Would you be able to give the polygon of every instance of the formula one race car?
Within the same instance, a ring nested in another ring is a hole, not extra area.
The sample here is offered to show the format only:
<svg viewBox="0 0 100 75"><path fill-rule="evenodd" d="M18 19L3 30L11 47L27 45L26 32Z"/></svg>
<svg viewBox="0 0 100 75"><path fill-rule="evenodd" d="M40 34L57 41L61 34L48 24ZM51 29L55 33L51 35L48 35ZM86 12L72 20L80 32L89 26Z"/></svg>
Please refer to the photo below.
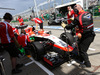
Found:
<svg viewBox="0 0 100 75"><path fill-rule="evenodd" d="M38 61L41 60L43 60L50 68L54 68L54 67L58 66L66 61L68 62L69 61L72 59L74 59L74 57L78 55L78 52L75 46L73 46L74 40L73 36L69 33L62 33L60 37L60 39L57 37L53 35L50 35L50 32L45 32L33 30L35 29L32 27L28 27L25 29L25 33L29 36L31 40L34 38L34 42L31 43L31 48L30 52L33 58ZM67 39L66 37L67 34Z"/></svg>

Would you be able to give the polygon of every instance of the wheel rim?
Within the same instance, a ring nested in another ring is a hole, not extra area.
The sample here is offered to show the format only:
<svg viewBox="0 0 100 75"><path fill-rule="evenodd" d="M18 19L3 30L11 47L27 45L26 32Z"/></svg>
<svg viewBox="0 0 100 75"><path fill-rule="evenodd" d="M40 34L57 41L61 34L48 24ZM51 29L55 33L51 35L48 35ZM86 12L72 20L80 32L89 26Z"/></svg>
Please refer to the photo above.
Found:
<svg viewBox="0 0 100 75"><path fill-rule="evenodd" d="M68 36L67 39L65 34L62 34L60 38L65 42L68 41Z"/></svg>
<svg viewBox="0 0 100 75"><path fill-rule="evenodd" d="M62 38L62 40L70 45L72 45L73 41L73 38L71 34L68 33L64 34L66 33L62 33L60 37L61 40ZM67 35L67 36L66 37L66 35Z"/></svg>

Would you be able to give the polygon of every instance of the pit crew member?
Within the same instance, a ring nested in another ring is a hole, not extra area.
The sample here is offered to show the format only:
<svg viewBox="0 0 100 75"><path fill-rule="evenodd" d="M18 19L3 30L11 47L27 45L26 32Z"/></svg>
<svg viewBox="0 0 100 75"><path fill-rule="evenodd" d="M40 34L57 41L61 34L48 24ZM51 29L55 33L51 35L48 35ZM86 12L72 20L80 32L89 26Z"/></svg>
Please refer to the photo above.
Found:
<svg viewBox="0 0 100 75"><path fill-rule="evenodd" d="M38 27L38 23L42 32L43 30L44 32L43 25L43 21L41 19L37 18L34 18L30 20L33 21L36 23L36 31Z"/></svg>
<svg viewBox="0 0 100 75"><path fill-rule="evenodd" d="M0 41L1 41L1 45L3 46L5 50L8 51L9 54L10 54L10 57L11 57L11 62L12 62L12 72L14 74L22 72L22 70L18 69L17 64L16 63L17 61L16 58L18 55L19 52L18 52L19 50L16 47L17 46L18 48L20 48L20 46L14 35L14 33L12 28L12 26L10 26L10 24L9 24L13 18L12 16L10 13L5 13L5 15L3 16L4 22L0 22ZM20 65L21 68L21 65ZM15 45L17 45L15 46Z"/></svg>
<svg viewBox="0 0 100 75"><path fill-rule="evenodd" d="M67 25L67 27L64 23L62 24L61 24L63 28L70 29L74 28L77 24L78 25L81 37L80 35L80 39L78 44L80 56L79 55L80 61L83 63L78 66L82 67L80 68L91 67L91 64L88 57L87 51L90 45L93 41L95 36L94 28L93 19L91 13L87 12L85 12L81 6L82 5L76 4L74 7L74 11L77 15L78 13L78 15L71 24Z"/></svg>
<svg viewBox="0 0 100 75"><path fill-rule="evenodd" d="M17 19L22 27L22 25L24 25L23 17L22 19L21 16L18 16L18 19Z"/></svg>
<svg viewBox="0 0 100 75"><path fill-rule="evenodd" d="M24 29L22 29L21 34L17 36L18 43L25 49L25 54L28 55L29 54L29 50L31 46L31 42L35 41L34 40L30 40L28 36L28 34L27 36Z"/></svg>
<svg viewBox="0 0 100 75"><path fill-rule="evenodd" d="M77 13L76 15L75 13L71 6L68 6L67 8L68 12L67 17L68 21L67 19L68 24L72 24L70 23L75 19L73 18L77 17Z"/></svg>

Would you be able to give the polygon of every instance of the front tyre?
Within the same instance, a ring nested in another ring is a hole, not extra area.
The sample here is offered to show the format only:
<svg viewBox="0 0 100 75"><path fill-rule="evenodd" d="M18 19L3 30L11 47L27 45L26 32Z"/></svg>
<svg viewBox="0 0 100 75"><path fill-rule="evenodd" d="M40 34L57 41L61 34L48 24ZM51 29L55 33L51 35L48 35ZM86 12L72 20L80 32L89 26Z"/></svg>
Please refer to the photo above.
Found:
<svg viewBox="0 0 100 75"><path fill-rule="evenodd" d="M31 51L31 55L34 59L38 61L41 60L43 55L44 55L45 51L42 43L38 42L33 42Z"/></svg>

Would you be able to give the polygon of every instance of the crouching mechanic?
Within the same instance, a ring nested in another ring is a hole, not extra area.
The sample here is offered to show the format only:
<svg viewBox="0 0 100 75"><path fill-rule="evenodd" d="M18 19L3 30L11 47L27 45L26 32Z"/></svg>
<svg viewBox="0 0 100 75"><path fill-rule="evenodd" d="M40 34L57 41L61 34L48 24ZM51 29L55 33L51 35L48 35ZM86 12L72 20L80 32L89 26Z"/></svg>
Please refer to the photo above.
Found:
<svg viewBox="0 0 100 75"><path fill-rule="evenodd" d="M10 13L5 13L5 15L3 16L4 22L0 22L0 41L2 46L3 46L6 51L8 51L9 54L10 54L11 62L12 62L12 72L14 75L15 73L20 73L22 70L18 69L18 65L16 65L16 62L17 62L16 58L18 56L19 50L17 49L17 47L20 48L20 46L14 35L14 36L13 29L12 29L12 26L10 26L10 24L9 24L13 18L12 15ZM22 65L19 65L21 67ZM15 45L17 45L15 46ZM18 46L16 47L16 46Z"/></svg>
<svg viewBox="0 0 100 75"><path fill-rule="evenodd" d="M91 64L88 57L87 51L90 45L93 41L95 36L94 29L93 19L91 14L89 12L85 12L80 5L76 4L74 7L74 11L77 15L78 13L78 15L71 24L66 26L63 22L63 24L61 24L63 28L70 29L74 28L77 24L78 25L80 33L79 32L79 37L80 39L78 43L79 50L79 54L81 55L79 55L80 61L83 63L78 66L82 67L80 68L91 67Z"/></svg>
<svg viewBox="0 0 100 75"><path fill-rule="evenodd" d="M28 55L29 54L29 50L31 46L31 42L35 41L34 40L30 40L28 36L28 34L27 36L24 29L22 29L21 34L17 36L18 43L25 49L25 54Z"/></svg>
<svg viewBox="0 0 100 75"><path fill-rule="evenodd" d="M38 23L42 32L43 30L44 32L43 25L43 21L41 19L37 18L34 18L30 20L33 21L36 23L36 31L38 27Z"/></svg>

